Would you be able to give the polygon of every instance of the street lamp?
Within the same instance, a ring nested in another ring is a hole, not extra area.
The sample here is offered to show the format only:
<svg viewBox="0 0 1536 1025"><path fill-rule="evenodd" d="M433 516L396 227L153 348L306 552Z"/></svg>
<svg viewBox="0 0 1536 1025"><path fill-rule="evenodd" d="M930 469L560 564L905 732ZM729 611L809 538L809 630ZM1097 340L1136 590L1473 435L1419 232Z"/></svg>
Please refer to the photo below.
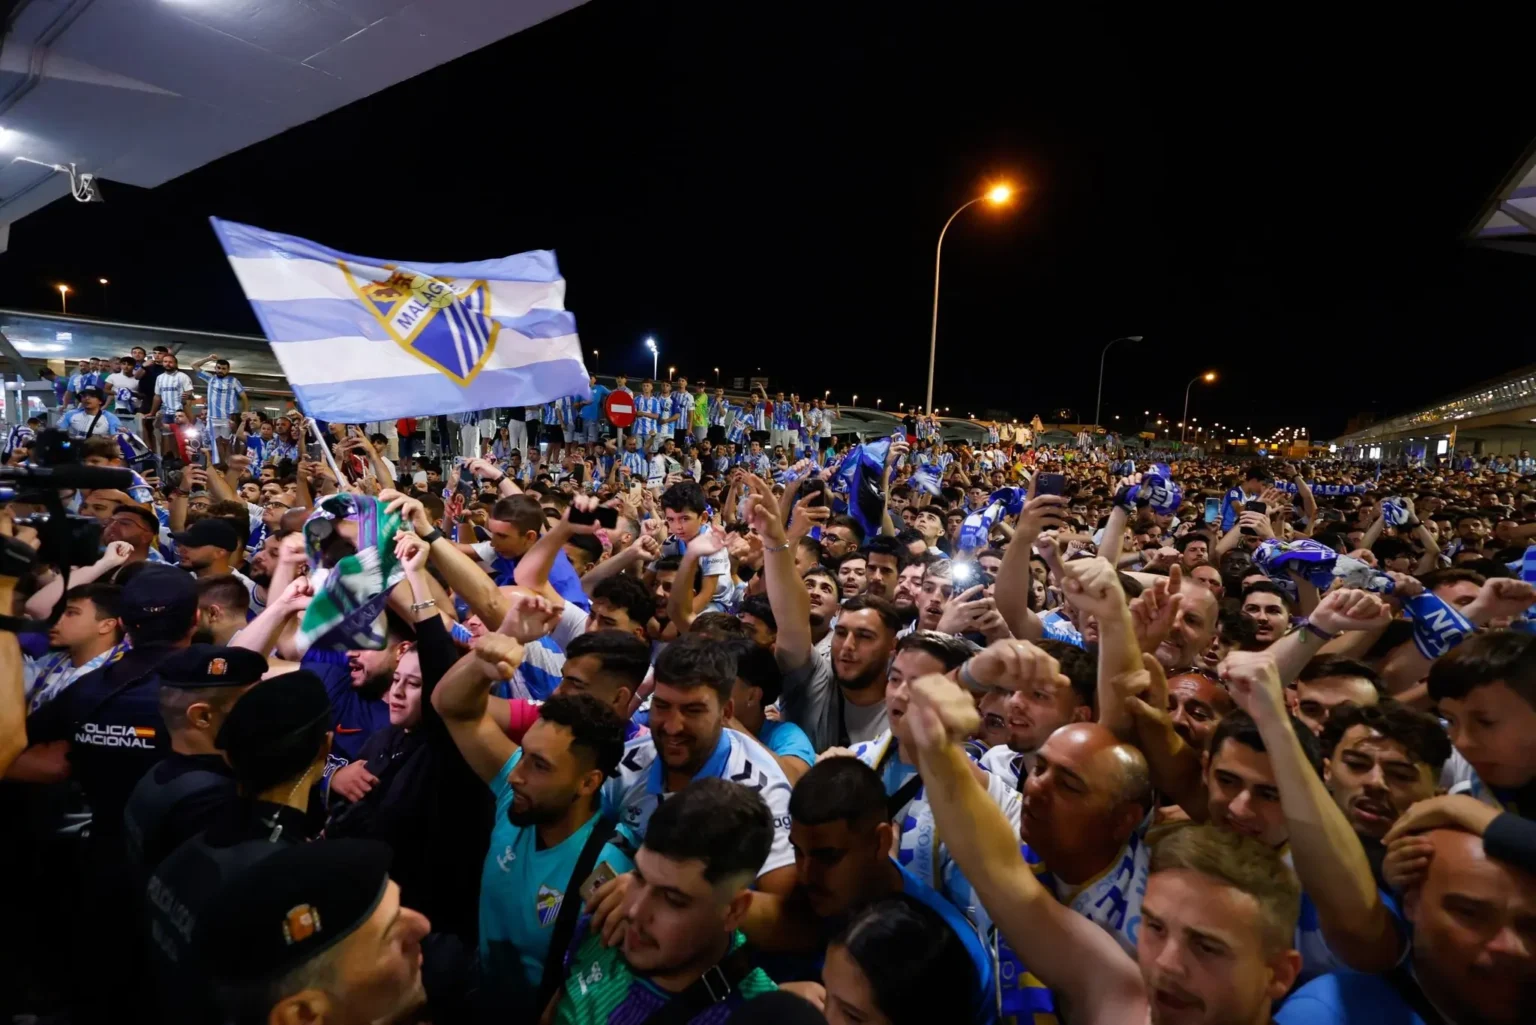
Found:
<svg viewBox="0 0 1536 1025"><path fill-rule="evenodd" d="M877 409L879 409L880 408L883 401L883 399L877 398Z"/></svg>
<svg viewBox="0 0 1536 1025"><path fill-rule="evenodd" d="M1139 342L1143 340L1143 336L1123 336L1113 340L1106 344L1101 352L1101 363L1095 409L1094 425L1098 427L1102 395L1102 388L1106 358L1109 348L1119 341L1124 340Z"/></svg>
<svg viewBox="0 0 1536 1025"><path fill-rule="evenodd" d="M646 348L652 353L653 359L653 381L658 375L658 365L659 353L654 337L647 337L645 341Z"/></svg>
<svg viewBox="0 0 1536 1025"><path fill-rule="evenodd" d="M936 248L934 290L930 345L930 356L927 381L926 408L933 409L933 391L936 354L936 341L942 245L948 228L959 214L969 207L984 200L995 206L1002 206L1009 202L1013 195L1013 186L1000 182L983 194L968 201L954 211L941 229Z"/></svg>
<svg viewBox="0 0 1536 1025"><path fill-rule="evenodd" d="M713 369L715 377L715 383L718 388L720 381L720 367L714 367Z"/></svg>
<svg viewBox="0 0 1536 1025"><path fill-rule="evenodd" d="M108 308L107 295L107 288L109 281L105 276L98 279L102 290L103 308L103 313L106 313Z"/></svg>
<svg viewBox="0 0 1536 1025"><path fill-rule="evenodd" d="M599 368L600 360L600 351L594 348L593 352L594 362L594 372Z"/></svg>
<svg viewBox="0 0 1536 1025"><path fill-rule="evenodd" d="M1214 371L1208 371L1191 379L1186 388L1186 394L1184 408L1184 421L1188 422L1188 412L1190 393L1193 384L1199 381L1203 381L1208 384L1214 382L1217 376ZM1184 427L1181 422L1181 444L1184 439Z"/></svg>
<svg viewBox="0 0 1536 1025"><path fill-rule="evenodd" d="M675 366L669 366L669 382L671 381L676 370Z"/></svg>
<svg viewBox="0 0 1536 1025"><path fill-rule="evenodd" d="M70 286L64 284L60 284L56 286L61 298L61 312L67 314L67 295L71 290Z"/></svg>

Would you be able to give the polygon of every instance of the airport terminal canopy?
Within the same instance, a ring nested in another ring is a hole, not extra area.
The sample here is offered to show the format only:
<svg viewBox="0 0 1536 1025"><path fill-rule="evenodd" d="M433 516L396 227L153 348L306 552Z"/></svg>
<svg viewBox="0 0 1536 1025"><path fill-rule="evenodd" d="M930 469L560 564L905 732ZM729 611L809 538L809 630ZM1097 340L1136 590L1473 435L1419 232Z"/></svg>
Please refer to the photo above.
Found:
<svg viewBox="0 0 1536 1025"><path fill-rule="evenodd" d="M45 164L97 175L107 202L112 181L150 188L578 6L583 0L102 0L0 0L5 32L0 52L0 252L7 247L10 224L70 192L70 176Z"/></svg>

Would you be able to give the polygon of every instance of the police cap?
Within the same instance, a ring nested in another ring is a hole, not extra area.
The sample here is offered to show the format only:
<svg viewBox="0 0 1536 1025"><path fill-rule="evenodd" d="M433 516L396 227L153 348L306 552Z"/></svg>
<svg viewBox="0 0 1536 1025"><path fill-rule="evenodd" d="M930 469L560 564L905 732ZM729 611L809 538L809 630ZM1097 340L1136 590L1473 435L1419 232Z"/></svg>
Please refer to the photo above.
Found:
<svg viewBox="0 0 1536 1025"><path fill-rule="evenodd" d="M146 564L124 585L119 601L120 617L129 633L158 620L177 625L186 622L188 629L197 614L197 593L196 584L191 574L183 570L163 564Z"/></svg>
<svg viewBox="0 0 1536 1025"><path fill-rule="evenodd" d="M161 685L175 688L194 689L234 686L244 686L258 682L268 669L267 659L259 653L247 649L206 644L193 644L164 661L158 669Z"/></svg>
<svg viewBox="0 0 1536 1025"><path fill-rule="evenodd" d="M247 744L258 745L274 741L318 722L328 722L331 715L330 699L320 678L309 670L299 670L268 678L243 696L227 716L216 740L220 749L231 753Z"/></svg>
<svg viewBox="0 0 1536 1025"><path fill-rule="evenodd" d="M391 851L386 844L371 840L332 839L280 849L224 883L200 918L195 944L212 979L224 982L256 982L275 980L340 943L371 917L386 892Z"/></svg>

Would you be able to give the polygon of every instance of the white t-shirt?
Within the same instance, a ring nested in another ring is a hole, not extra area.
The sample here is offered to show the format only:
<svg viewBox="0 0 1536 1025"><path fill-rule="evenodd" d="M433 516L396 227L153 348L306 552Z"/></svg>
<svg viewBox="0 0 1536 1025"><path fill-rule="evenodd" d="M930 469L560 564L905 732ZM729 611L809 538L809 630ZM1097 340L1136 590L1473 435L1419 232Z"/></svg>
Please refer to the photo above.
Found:
<svg viewBox="0 0 1536 1025"><path fill-rule="evenodd" d="M789 837L790 819L789 810L790 784L771 753L756 738L725 728L716 750L695 778L716 777L736 782L760 793L773 819L774 834L770 852L758 875L795 864ZM664 790L664 768L658 761L653 733L633 738L627 745L616 774L603 785L602 805L604 814L631 828L643 840L651 816L668 795Z"/></svg>

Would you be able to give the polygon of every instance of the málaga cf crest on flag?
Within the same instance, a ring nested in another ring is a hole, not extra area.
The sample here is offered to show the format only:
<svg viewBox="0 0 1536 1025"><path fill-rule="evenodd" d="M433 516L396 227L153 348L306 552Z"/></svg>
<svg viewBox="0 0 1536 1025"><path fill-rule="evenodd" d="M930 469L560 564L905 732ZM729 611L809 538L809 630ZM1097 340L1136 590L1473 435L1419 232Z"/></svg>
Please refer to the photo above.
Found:
<svg viewBox="0 0 1536 1025"><path fill-rule="evenodd" d="M552 251L534 251L498 259L461 263L407 262L352 256L300 238L214 218L212 222L237 277L304 412L325 421L360 422L500 407L532 405L591 393L572 314L564 309L564 285Z"/></svg>

